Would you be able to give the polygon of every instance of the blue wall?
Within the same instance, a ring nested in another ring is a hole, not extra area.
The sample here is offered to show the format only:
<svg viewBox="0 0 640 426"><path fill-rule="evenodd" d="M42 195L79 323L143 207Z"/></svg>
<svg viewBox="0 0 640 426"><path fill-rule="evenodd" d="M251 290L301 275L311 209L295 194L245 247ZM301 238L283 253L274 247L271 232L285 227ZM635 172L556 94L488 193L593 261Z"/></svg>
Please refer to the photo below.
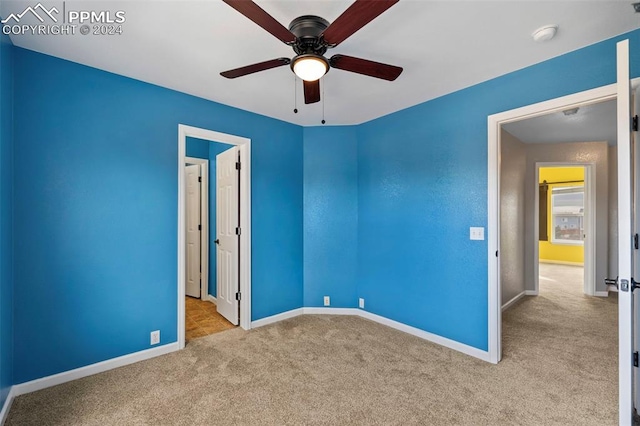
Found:
<svg viewBox="0 0 640 426"><path fill-rule="evenodd" d="M323 294L332 296L332 306L355 307L359 296L366 299L366 310L481 349L487 349L487 241L468 241L469 226L487 226L487 115L615 82L615 40L609 40L358 126L307 128L297 126L22 49L2 47L0 72L1 96L0 248L3 254L0 264L0 384L5 395L8 386L148 348L150 330L162 330L162 345L176 340L177 124L181 123L252 138L253 270L253 320L304 306L321 306ZM625 36L632 39L632 76L640 76L640 30ZM11 294L11 232L22 237L13 242L13 298ZM11 374L11 330L15 333L13 381ZM11 108L11 90L18 94ZM12 168L12 161L29 167Z"/></svg>
<svg viewBox="0 0 640 426"><path fill-rule="evenodd" d="M24 236L15 242L15 335L15 383L19 383L149 348L149 331L161 329L161 345L176 341L177 235L177 131L179 123L252 138L252 203L255 213L252 220L252 315L254 320L302 306L302 131L300 127L41 54L16 48L15 55L15 102L15 163L29 166L15 169L14 233Z"/></svg>
<svg viewBox="0 0 640 426"><path fill-rule="evenodd" d="M487 226L487 115L613 83L616 79L616 40L631 38L632 76L640 76L640 30L622 37L602 42L539 64L366 123L358 127L358 296L366 299L366 310L484 350L488 347L487 297L487 241L469 241L469 226Z"/></svg>
<svg viewBox="0 0 640 426"><path fill-rule="evenodd" d="M354 126L344 127L314 127L304 129L304 306L309 307L323 306L323 296L331 296L331 307L357 307L356 287L358 207L357 139Z"/></svg>
<svg viewBox="0 0 640 426"><path fill-rule="evenodd" d="M191 157L203 159L209 159L209 141L191 137L187 137L186 142L185 151L186 157Z"/></svg>
<svg viewBox="0 0 640 426"><path fill-rule="evenodd" d="M3 34L0 38L0 407L3 406L13 381L12 375L13 367L13 242L12 214L13 210L13 97L13 55L14 49L8 37Z"/></svg>

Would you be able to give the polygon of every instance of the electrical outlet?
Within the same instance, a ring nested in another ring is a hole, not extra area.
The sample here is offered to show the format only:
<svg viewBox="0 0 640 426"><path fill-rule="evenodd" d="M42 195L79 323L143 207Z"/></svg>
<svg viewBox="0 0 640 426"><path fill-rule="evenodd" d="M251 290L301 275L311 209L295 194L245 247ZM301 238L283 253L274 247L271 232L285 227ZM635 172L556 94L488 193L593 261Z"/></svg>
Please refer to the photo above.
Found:
<svg viewBox="0 0 640 426"><path fill-rule="evenodd" d="M470 240L484 240L484 227L470 227Z"/></svg>
<svg viewBox="0 0 640 426"><path fill-rule="evenodd" d="M328 296L324 296L324 306L330 306L330 297Z"/></svg>
<svg viewBox="0 0 640 426"><path fill-rule="evenodd" d="M359 307L360 309L364 309L365 305L365 301L364 298L359 298Z"/></svg>
<svg viewBox="0 0 640 426"><path fill-rule="evenodd" d="M160 343L160 331L158 330L154 331L153 330L150 334L150 343L151 345L155 345Z"/></svg>

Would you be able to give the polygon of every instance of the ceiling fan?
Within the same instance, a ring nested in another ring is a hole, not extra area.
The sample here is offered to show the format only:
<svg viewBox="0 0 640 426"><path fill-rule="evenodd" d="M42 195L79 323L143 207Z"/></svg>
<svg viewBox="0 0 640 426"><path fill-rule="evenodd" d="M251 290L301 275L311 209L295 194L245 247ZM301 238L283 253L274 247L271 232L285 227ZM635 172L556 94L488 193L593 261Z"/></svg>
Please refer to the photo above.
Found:
<svg viewBox="0 0 640 426"><path fill-rule="evenodd" d="M284 57L270 60L222 72L222 76L231 79L289 64L294 73L303 80L305 104L311 104L320 101L320 86L319 79L329 71L330 67L391 81L395 80L402 72L404 68L359 58L337 54L328 59L323 56L328 49L335 47L399 1L400 0L357 0L331 24L319 16L305 15L294 19L287 29L251 0L223 0L223 1L286 44L292 47L296 55L291 59Z"/></svg>

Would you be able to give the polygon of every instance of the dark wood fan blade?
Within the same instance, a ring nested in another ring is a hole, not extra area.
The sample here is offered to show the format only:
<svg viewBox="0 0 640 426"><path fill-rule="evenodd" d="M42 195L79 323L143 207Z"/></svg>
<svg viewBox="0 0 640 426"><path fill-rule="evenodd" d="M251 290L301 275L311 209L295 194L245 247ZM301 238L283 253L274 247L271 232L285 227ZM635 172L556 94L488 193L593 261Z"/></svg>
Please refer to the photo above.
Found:
<svg viewBox="0 0 640 426"><path fill-rule="evenodd" d="M315 103L320 101L320 80L314 81L303 81L304 86L304 90L305 104Z"/></svg>
<svg viewBox="0 0 640 426"><path fill-rule="evenodd" d="M239 68L226 71L219 73L224 77L231 79L277 67L289 64L291 59L287 58L279 58L271 60L246 66Z"/></svg>
<svg viewBox="0 0 640 426"><path fill-rule="evenodd" d="M323 33L324 39L329 45L334 46L338 45L392 6L400 0L357 0L334 21Z"/></svg>
<svg viewBox="0 0 640 426"><path fill-rule="evenodd" d="M403 68L395 66L359 58L338 54L330 58L329 62L331 67L365 75L390 81L394 81L402 72Z"/></svg>
<svg viewBox="0 0 640 426"><path fill-rule="evenodd" d="M294 34L292 33L274 18L252 1L248 0L222 0L227 4L279 39L287 44L291 44L295 42L296 38Z"/></svg>

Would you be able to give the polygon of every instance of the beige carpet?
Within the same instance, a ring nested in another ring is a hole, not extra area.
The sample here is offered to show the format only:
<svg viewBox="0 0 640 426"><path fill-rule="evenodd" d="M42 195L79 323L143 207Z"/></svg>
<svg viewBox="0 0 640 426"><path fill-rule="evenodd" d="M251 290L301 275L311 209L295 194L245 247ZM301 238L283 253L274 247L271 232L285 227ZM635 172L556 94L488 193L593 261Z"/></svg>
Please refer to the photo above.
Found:
<svg viewBox="0 0 640 426"><path fill-rule="evenodd" d="M312 424L335 425L361 424L382 425L617 425L616 299L586 298L575 286L555 281L542 281L541 296L526 298L504 314L504 357L498 366L490 364L357 317L323 316L303 316L247 332L237 329L194 340L182 351L19 397L14 402L7 425L295 425Z"/></svg>

